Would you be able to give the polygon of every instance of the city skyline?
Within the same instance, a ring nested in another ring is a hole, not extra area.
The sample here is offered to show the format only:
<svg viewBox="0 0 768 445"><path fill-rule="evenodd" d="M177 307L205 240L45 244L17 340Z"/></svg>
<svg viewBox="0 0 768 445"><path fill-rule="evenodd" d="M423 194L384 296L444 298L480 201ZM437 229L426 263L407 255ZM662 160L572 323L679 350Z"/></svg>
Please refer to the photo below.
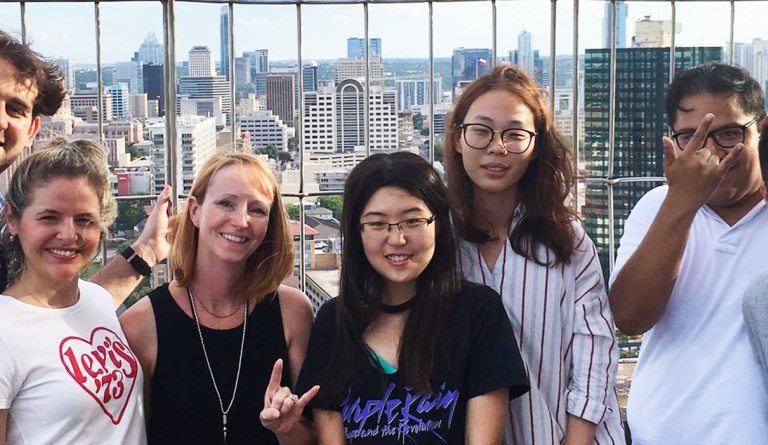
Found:
<svg viewBox="0 0 768 445"><path fill-rule="evenodd" d="M47 56L67 57L77 64L96 63L95 47L81 42L95 41L94 8L90 3L26 3L27 28L34 48ZM295 5L234 5L235 54L269 47L273 61L297 59ZM122 3L102 2L100 6L102 49L102 62L106 64L129 60L149 32L154 32L162 39L162 8L159 3L139 2ZM303 60L327 60L342 57L346 54L348 38L363 36L363 11L361 5L303 5ZM387 58L428 58L428 8L426 3L369 5L369 35L385 42ZM434 5L434 57L450 57L452 50L461 47L492 47L490 3L457 3ZM550 2L530 1L497 3L497 47L499 55L517 47L517 35L524 30L533 34L532 46L543 56L549 55L550 17ZM683 27L675 42L680 46L726 46L728 38L728 21L730 10L728 2L677 4L677 18ZM205 45L212 49L216 61L221 62L220 33L221 4L179 3L176 7L177 26L176 37L177 60L182 61L192 46ZM602 22L604 18L604 2L587 2L580 6L579 53L602 46ZM767 38L768 34L758 21L749 18L768 13L768 3L742 2L736 4L735 41L748 43L754 38ZM628 4L627 37L632 34L635 21L647 15L658 20L670 19L670 5L654 2L633 2ZM572 54L572 5L557 4L557 55ZM0 29L19 32L19 4L5 3L0 6ZM723 17L723 25L712 27L711 17ZM525 5L525 15L515 5ZM306 38L322 34L322 39Z"/></svg>

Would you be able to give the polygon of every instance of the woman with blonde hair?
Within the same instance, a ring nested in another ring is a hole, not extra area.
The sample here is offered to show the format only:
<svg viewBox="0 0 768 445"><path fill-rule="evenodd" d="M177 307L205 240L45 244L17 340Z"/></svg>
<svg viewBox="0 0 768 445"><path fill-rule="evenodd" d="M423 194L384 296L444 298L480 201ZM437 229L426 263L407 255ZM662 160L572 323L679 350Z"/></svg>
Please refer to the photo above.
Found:
<svg viewBox="0 0 768 445"><path fill-rule="evenodd" d="M574 185L576 172L567 147L558 133L539 89L519 68L504 64L470 84L458 99L446 124L445 148L447 177L454 218L463 241L460 247L461 267L467 279L487 284L500 294L513 327L531 383L531 392L509 403L510 420L506 430L505 444L619 444L625 441L614 385L618 362L618 350L603 278L595 246L578 222L576 213L565 203Z"/></svg>
<svg viewBox="0 0 768 445"><path fill-rule="evenodd" d="M174 280L157 288L125 313L120 319L147 375L148 437L150 444L180 443L279 444L307 443L311 440L310 430L300 418L302 407L316 394L316 387L300 398L291 392L305 355L312 319L311 303L300 291L280 284L293 269L293 239L274 176L268 166L253 154L215 154L203 166L192 187L186 209L172 220L170 265L174 273Z"/></svg>
<svg viewBox="0 0 768 445"><path fill-rule="evenodd" d="M2 221L2 238L8 270L9 286L0 297L0 444L87 443L136 445L146 443L142 401L143 374L136 357L131 351L115 314L112 295L101 286L80 279L79 275L95 256L100 242L116 215L116 206L111 194L105 148L88 141L69 142L57 138L24 160L14 174L8 187Z"/></svg>

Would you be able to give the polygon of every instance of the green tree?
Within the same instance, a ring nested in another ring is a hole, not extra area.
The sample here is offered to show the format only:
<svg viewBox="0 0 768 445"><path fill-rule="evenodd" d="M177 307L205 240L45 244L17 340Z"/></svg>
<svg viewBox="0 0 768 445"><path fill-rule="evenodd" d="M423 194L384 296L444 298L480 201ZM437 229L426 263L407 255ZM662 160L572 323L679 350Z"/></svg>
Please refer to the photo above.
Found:
<svg viewBox="0 0 768 445"><path fill-rule="evenodd" d="M147 216L144 211L144 203L139 200L123 200L118 202L118 215L114 226L116 231L124 231L133 230L134 226Z"/></svg>
<svg viewBox="0 0 768 445"><path fill-rule="evenodd" d="M268 146L262 148L260 151L261 154L266 154L271 159L276 159L278 154L278 151L276 147L272 145L268 145Z"/></svg>
<svg viewBox="0 0 768 445"><path fill-rule="evenodd" d="M423 128L420 133L423 136L429 136L429 128Z"/></svg>
<svg viewBox="0 0 768 445"><path fill-rule="evenodd" d="M444 143L442 139L436 141L435 146L434 158L436 162L437 161L442 163L444 160Z"/></svg>
<svg viewBox="0 0 768 445"><path fill-rule="evenodd" d="M423 126L424 116L420 114L414 114L413 119L413 123L414 129L419 130L421 130Z"/></svg>
<svg viewBox="0 0 768 445"><path fill-rule="evenodd" d="M298 220L300 215L299 214L300 210L299 207L292 204L285 204L285 209L289 216L292 220Z"/></svg>
<svg viewBox="0 0 768 445"><path fill-rule="evenodd" d="M317 206L327 208L333 212L333 217L339 220L340 216L343 202L341 196L336 195L332 196L320 196L317 200Z"/></svg>
<svg viewBox="0 0 768 445"><path fill-rule="evenodd" d="M299 142L299 138L295 137L288 139L287 144L289 150L294 151L298 148Z"/></svg>
<svg viewBox="0 0 768 445"><path fill-rule="evenodd" d="M283 151L278 151L276 159L282 164L284 164L288 162L292 162L293 158L290 153Z"/></svg>

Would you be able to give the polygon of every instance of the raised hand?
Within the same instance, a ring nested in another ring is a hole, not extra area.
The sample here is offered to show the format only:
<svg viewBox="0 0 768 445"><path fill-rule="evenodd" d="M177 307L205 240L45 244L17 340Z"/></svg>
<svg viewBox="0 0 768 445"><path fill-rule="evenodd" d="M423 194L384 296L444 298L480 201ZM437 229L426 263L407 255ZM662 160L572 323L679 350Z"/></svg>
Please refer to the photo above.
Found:
<svg viewBox="0 0 768 445"><path fill-rule="evenodd" d="M729 169L734 165L744 148L743 144L738 144L722 159L705 146L714 117L713 113L707 113L684 150L680 151L673 140L667 137L663 137L664 151L664 169L668 184L670 195L679 197L681 202L693 209L697 210L707 202L715 192Z"/></svg>
<svg viewBox="0 0 768 445"><path fill-rule="evenodd" d="M171 203L172 189L170 185L166 185L164 189L158 197L153 209L147 220L146 224L139 237L132 246L136 252L139 252L141 257L151 265L158 263L167 257L170 250L170 245L167 239L167 235L169 230L169 217L171 210Z"/></svg>
<svg viewBox="0 0 768 445"><path fill-rule="evenodd" d="M283 363L282 359L278 359L275 363L265 394L264 403L264 407L260 414L260 419L263 426L278 435L289 433L300 419L303 410L306 406L316 395L321 387L316 385L300 397L292 393L290 388L280 386L281 379L283 368Z"/></svg>

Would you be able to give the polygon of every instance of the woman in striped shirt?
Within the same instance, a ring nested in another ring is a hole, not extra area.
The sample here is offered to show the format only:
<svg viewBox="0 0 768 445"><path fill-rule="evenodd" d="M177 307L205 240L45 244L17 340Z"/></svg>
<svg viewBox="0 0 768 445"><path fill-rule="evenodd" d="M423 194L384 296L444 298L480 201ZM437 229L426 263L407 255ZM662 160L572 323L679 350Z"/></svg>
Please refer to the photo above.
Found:
<svg viewBox="0 0 768 445"><path fill-rule="evenodd" d="M624 444L624 435L614 384L617 371L618 349L596 248L577 221L577 214L565 204L575 180L574 164L536 85L518 68L504 64L472 83L459 98L446 125L445 147L448 182L457 227L463 240L460 250L461 267L467 279L489 285L501 295L507 314L512 322L531 383L531 391L510 403L504 444Z"/></svg>

